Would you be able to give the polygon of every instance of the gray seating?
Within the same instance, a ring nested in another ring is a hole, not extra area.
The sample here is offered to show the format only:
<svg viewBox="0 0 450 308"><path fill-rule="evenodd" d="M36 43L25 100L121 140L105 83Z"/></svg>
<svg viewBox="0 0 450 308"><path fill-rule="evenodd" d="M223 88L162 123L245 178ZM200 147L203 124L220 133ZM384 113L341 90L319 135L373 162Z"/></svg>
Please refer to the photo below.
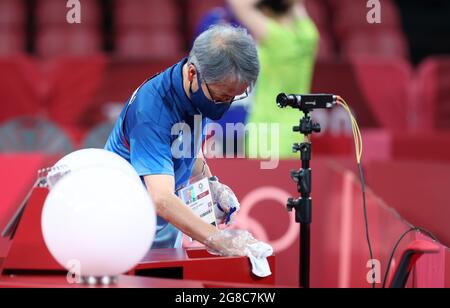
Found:
<svg viewBox="0 0 450 308"><path fill-rule="evenodd" d="M0 152L40 152L50 154L65 154L73 151L74 147L69 137L57 126L44 118L31 116L23 116L7 121L0 125Z"/></svg>

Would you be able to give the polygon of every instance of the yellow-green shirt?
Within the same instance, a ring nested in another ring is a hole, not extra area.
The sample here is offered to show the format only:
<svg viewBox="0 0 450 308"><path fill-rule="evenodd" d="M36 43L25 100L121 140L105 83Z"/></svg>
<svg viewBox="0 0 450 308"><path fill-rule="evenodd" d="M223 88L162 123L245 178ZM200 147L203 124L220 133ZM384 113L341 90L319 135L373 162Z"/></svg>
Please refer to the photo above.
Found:
<svg viewBox="0 0 450 308"><path fill-rule="evenodd" d="M279 93L298 94L310 93L313 73L319 40L319 33L312 20L306 18L298 21L290 28L270 20L268 26L268 36L260 43L259 52L261 71L255 93L254 101L248 123L256 124L265 123L269 124L278 123L280 131L279 147L280 158L299 157L291 152L293 143L303 141L302 135L293 132L292 127L299 124L299 120L302 115L299 111L289 108L281 109L276 106L276 98ZM247 146L255 141L250 139L257 138L264 138L264 133L269 146L271 137L270 129L266 133L258 129L258 137L253 133L249 132Z"/></svg>

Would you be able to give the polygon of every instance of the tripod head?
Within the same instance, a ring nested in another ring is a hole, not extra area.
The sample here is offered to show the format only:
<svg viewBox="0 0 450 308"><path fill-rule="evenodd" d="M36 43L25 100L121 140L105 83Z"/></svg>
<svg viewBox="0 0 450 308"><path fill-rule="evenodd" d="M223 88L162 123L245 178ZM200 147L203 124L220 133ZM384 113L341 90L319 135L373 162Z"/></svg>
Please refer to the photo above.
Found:
<svg viewBox="0 0 450 308"><path fill-rule="evenodd" d="M294 132L298 132L306 136L310 135L314 133L320 133L321 129L320 124L313 122L310 116L310 112L316 109L330 109L334 107L337 103L338 98L336 95L328 94L318 94L300 95L294 94L288 95L284 93L280 93L277 97L276 103L278 107L283 108L289 107L300 110L304 113L304 117L300 121L300 125L293 128Z"/></svg>
<svg viewBox="0 0 450 308"><path fill-rule="evenodd" d="M294 126L293 129L294 132L298 132L306 136L310 135L314 133L319 133L321 132L321 128L320 124L313 121L308 112L305 112L305 113L304 117L300 119L300 125L298 126Z"/></svg>

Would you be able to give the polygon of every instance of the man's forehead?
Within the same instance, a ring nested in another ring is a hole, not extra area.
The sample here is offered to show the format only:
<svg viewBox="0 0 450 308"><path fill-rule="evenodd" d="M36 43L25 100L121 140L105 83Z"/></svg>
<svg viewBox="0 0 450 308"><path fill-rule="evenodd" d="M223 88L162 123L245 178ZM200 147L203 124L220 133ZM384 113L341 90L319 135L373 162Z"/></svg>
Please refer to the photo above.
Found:
<svg viewBox="0 0 450 308"><path fill-rule="evenodd" d="M239 81L236 79L229 79L229 80L222 82L214 84L215 88L219 91L223 92L225 94L233 94L238 93L240 94L244 92L250 86L245 82Z"/></svg>

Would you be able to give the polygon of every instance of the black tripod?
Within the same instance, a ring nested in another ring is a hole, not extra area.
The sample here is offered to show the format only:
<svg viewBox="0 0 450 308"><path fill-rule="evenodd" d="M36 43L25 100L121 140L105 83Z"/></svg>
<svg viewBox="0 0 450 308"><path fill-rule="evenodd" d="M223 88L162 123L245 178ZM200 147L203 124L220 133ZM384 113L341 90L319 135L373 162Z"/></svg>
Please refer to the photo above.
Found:
<svg viewBox="0 0 450 308"><path fill-rule="evenodd" d="M300 110L304 113L304 117L300 119L300 125L294 127L293 131L305 135L305 142L300 144L296 143L293 147L294 153L301 153L302 166L300 170L295 170L291 171L291 176L297 184L297 189L300 194L300 199L289 198L287 207L290 212L295 208L296 214L296 222L300 224L300 261L299 268L300 286L306 288L310 288L310 229L312 221L312 200L311 196L312 182L312 174L310 166L311 156L311 142L309 142L309 135L320 132L321 128L319 124L313 122L309 114L315 109L330 109L336 105L338 97L330 94L321 94L299 95L293 94L289 95L282 93L277 96L277 105L281 108L289 107Z"/></svg>
<svg viewBox="0 0 450 308"><path fill-rule="evenodd" d="M321 128L319 124L313 122L308 111L304 111L305 115L300 121L300 126L295 126L293 130L302 134L305 136L305 142L300 144L296 143L293 147L294 154L300 152L301 156L302 166L300 170L291 170L291 178L297 183L297 188L301 197L297 199L289 198L287 206L290 212L295 208L296 222L300 224L300 261L299 268L300 286L304 288L310 288L310 231L312 220L312 200L311 196L312 186L312 174L310 166L311 156L311 142L308 141L311 134L320 132Z"/></svg>

